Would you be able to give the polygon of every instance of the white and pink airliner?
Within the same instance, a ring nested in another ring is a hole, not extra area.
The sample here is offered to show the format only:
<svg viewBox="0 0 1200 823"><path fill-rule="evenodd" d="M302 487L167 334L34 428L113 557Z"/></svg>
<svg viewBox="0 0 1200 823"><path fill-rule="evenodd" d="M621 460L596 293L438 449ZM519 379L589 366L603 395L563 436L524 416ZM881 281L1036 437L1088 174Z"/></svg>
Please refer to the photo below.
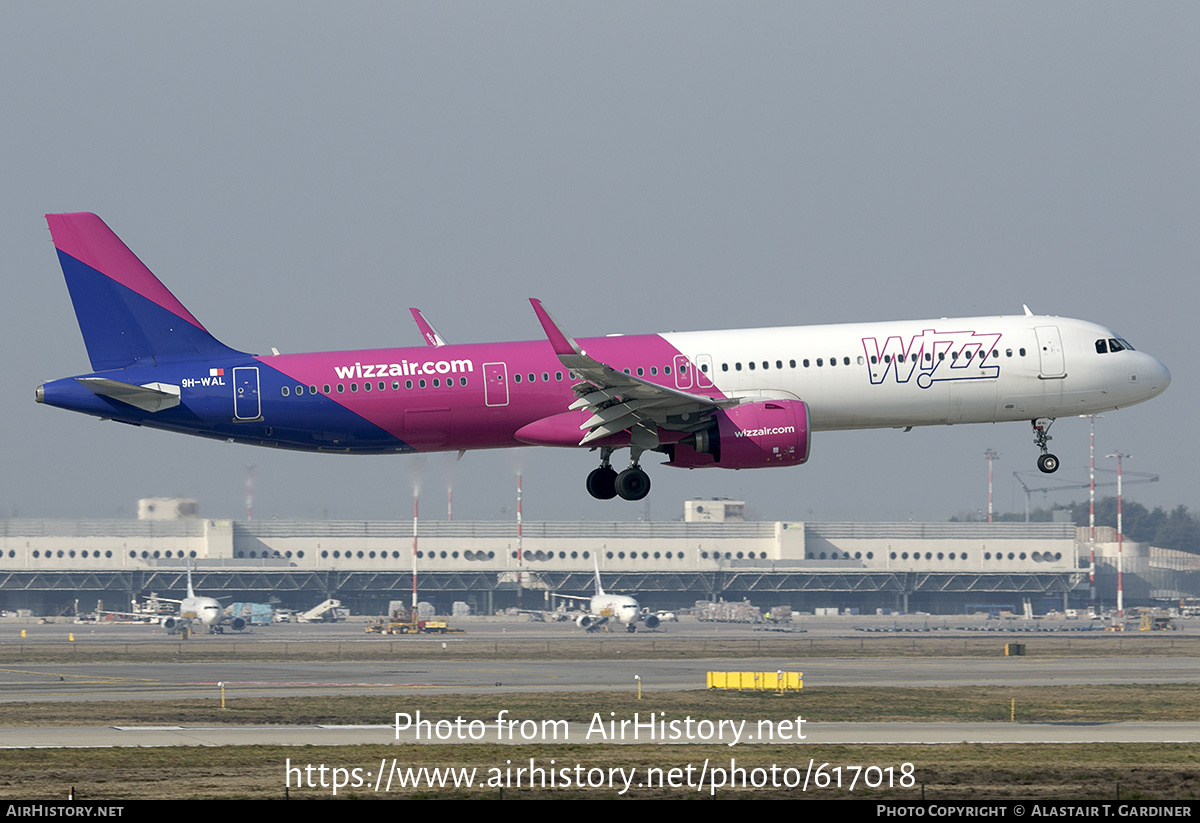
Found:
<svg viewBox="0 0 1200 823"><path fill-rule="evenodd" d="M411 311L427 344L419 347L285 355L253 355L227 347L215 339L96 215L79 213L46 216L94 371L38 386L36 401L121 422L266 447L346 453L453 451L530 445L596 449L600 463L587 477L587 489L595 498L640 500L651 486L640 461L647 452L663 453L670 467L743 469L794 466L807 461L813 431L1031 420L1042 472L1054 472L1059 461L1047 448L1049 426L1056 417L1109 411L1154 398L1171 383L1167 367L1105 327L1080 320L1024 313L1004 316L616 336L576 340L563 331L538 300L530 300L545 337L528 342L448 344L415 308ZM619 472L611 465L615 452L629 448L628 466Z"/></svg>

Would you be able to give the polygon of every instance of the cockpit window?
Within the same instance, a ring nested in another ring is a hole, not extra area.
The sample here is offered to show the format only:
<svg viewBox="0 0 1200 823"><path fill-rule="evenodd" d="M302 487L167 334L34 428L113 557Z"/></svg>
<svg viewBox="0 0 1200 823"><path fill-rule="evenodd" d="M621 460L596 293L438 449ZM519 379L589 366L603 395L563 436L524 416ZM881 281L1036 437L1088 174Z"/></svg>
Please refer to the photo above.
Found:
<svg viewBox="0 0 1200 823"><path fill-rule="evenodd" d="M1109 338L1107 339L1098 339L1095 343L1097 353L1119 352L1127 350L1132 351L1135 349L1123 338Z"/></svg>

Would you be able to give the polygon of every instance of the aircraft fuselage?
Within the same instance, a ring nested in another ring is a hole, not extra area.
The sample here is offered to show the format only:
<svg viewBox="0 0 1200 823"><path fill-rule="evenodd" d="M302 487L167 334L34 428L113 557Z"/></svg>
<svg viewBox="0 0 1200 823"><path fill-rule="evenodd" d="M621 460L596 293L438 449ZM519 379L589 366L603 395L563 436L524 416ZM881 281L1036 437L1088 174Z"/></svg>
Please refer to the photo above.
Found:
<svg viewBox="0 0 1200 823"><path fill-rule="evenodd" d="M665 453L672 467L741 469L802 464L808 459L811 434L816 431L1031 420L1046 473L1059 465L1046 449L1046 429L1054 417L1104 412L1147 400L1164 391L1171 379L1165 366L1098 324L1065 318L1024 315L614 336L576 341L567 335L538 300L530 300L546 338L524 342L447 345L418 310L412 310L426 347L258 356L232 349L214 338L98 217L82 214L46 215L94 372L39 385L38 402L125 423L267 447L360 454L484 449L531 445L600 448L600 466L588 476L587 489L596 498L642 499L651 485L638 460L647 450ZM631 466L619 474L609 465L612 453L629 447Z"/></svg>
<svg viewBox="0 0 1200 823"><path fill-rule="evenodd" d="M1095 324L1066 317L1010 316L620 336L580 340L589 355L653 383L715 397L792 396L809 404L811 431L1015 421L1105 412L1150 399L1166 388L1170 375L1154 357L1131 349L1097 352L1097 341L1118 340L1116 333ZM53 381L39 388L39 402L128 423L257 445L317 451L368 453L500 448L530 444L516 435L526 425L563 413L574 398L571 377L545 340L266 356L251 356L136 366ZM179 387L179 405L151 412L91 391L79 380L100 377L137 386L157 384ZM558 446L578 445L577 425Z"/></svg>

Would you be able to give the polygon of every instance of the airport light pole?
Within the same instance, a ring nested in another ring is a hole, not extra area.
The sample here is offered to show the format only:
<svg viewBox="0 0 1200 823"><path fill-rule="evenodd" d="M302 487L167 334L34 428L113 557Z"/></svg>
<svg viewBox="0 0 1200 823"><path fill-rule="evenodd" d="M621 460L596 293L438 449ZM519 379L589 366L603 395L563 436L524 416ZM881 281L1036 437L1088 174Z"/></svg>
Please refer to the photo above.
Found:
<svg viewBox="0 0 1200 823"><path fill-rule="evenodd" d="M251 465L246 467L245 491L246 513L247 522L252 520L252 513L254 485L253 477L255 466Z"/></svg>
<svg viewBox="0 0 1200 823"><path fill-rule="evenodd" d="M1095 465L1095 423L1096 415L1089 415L1090 427L1089 493L1089 578L1090 608L1094 613L1097 608L1095 572Z"/></svg>
<svg viewBox="0 0 1200 823"><path fill-rule="evenodd" d="M522 475L518 471L517 480L517 504L516 515L518 572L517 573L517 603L518 609L522 608L523 594L522 590L523 582L522 578L523 560L522 508Z"/></svg>
<svg viewBox="0 0 1200 823"><path fill-rule="evenodd" d="M1117 459L1117 534L1118 542L1117 565L1117 612L1119 617L1123 617L1123 531L1122 508L1123 504L1122 491L1122 460L1131 456L1127 453L1115 452L1106 456Z"/></svg>
<svg viewBox="0 0 1200 823"><path fill-rule="evenodd" d="M415 622L418 616L418 592L417 581L418 573L417 569L418 547L418 507L419 491L414 489L413 508L413 540L412 563L412 599L411 603L412 615L412 620Z"/></svg>
<svg viewBox="0 0 1200 823"><path fill-rule="evenodd" d="M999 457L999 453L989 447L984 453L988 461L988 523L993 523L993 461Z"/></svg>

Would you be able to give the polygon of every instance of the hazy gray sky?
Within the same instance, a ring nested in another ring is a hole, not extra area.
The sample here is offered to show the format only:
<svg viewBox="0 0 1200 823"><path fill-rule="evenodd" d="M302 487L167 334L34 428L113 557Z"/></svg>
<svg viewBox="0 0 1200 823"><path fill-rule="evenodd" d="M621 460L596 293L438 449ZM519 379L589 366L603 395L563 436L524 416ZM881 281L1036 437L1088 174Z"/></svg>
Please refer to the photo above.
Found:
<svg viewBox="0 0 1200 823"><path fill-rule="evenodd" d="M1193 3L315 3L0 2L0 148L3 152L0 240L5 256L2 311L4 472L0 473L0 514L45 517L133 516L140 495L195 496L205 517L242 516L245 466L256 465L255 517L406 518L414 482L421 481L427 516L444 517L446 484L455 485L455 519L490 519L513 507L516 469L523 468L527 519L676 519L687 496L744 496L754 516L772 519L940 519L986 507L986 448L998 449L996 500L1001 510L1024 508L1011 471L1033 471L1036 452L1027 424L817 434L808 465L788 470L687 472L646 464L654 483L649 505L591 500L582 485L596 458L585 451L524 450L371 458L283 453L141 430L35 405L37 383L87 370L87 359L42 214L61 211L97 211L216 337L240 349L302 351L421 344L406 307L417 305L454 342L539 338L541 331L525 298L539 296L574 336L1020 312L1078 316L1104 323L1168 364L1175 380L1165 396L1097 421L1097 451L1133 453L1126 468L1161 474L1162 483L1129 489L1144 504L1197 506L1196 369L1191 356L1200 286L1200 8ZM1067 419L1053 429L1063 480L1086 480L1087 421Z"/></svg>

